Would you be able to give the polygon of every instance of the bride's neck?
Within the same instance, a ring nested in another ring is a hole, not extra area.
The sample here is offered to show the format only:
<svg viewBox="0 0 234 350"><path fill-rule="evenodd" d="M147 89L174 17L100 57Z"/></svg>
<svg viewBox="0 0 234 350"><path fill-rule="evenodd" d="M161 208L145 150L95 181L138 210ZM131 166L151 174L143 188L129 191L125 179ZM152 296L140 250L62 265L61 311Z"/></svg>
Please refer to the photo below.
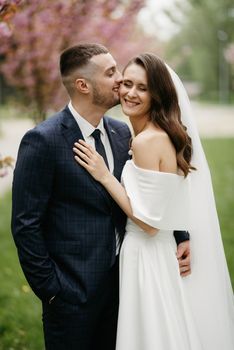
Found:
<svg viewBox="0 0 234 350"><path fill-rule="evenodd" d="M149 122L148 118L147 117L139 118L131 118L130 116L130 121L132 125L135 136L142 132L144 130L145 130Z"/></svg>

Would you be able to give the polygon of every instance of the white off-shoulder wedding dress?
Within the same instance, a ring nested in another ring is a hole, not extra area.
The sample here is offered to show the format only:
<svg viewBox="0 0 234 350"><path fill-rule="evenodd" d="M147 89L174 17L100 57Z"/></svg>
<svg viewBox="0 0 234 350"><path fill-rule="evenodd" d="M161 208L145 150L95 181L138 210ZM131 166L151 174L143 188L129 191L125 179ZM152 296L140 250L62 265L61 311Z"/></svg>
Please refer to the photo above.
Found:
<svg viewBox="0 0 234 350"><path fill-rule="evenodd" d="M161 230L155 235L151 237L129 219L127 220L126 235L120 253L120 299L116 350L209 350L220 349L214 336L214 347L210 347L212 340L205 338L210 336L208 329L202 329L204 320L197 320L195 307L191 303L191 296L188 292L185 279L181 278L176 253L177 248L173 234L173 230L185 230L191 227L190 174L187 178L174 174L141 169L134 164L133 160L129 160L125 165L122 176L122 181L130 200L134 215L138 218L152 226ZM231 339L227 339L226 348L224 342L221 348L231 350ZM213 315L207 315L204 305L204 316L206 320L215 317L215 309ZM196 299L196 292L192 297Z"/></svg>

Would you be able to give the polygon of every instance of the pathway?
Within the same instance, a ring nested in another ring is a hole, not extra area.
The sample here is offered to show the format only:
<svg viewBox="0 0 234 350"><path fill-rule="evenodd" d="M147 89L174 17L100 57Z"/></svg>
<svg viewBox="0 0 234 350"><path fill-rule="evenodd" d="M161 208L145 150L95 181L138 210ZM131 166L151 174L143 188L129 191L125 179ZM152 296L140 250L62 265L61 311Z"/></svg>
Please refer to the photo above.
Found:
<svg viewBox="0 0 234 350"><path fill-rule="evenodd" d="M193 102L192 105L195 118L196 118L199 131L201 137L234 137L234 106L223 106L204 104ZM15 120L0 120L0 152L3 157L10 155L16 160L19 145L22 137L26 131L33 127L33 123L29 120L23 120L21 119ZM0 199L5 191L10 188L12 181L12 170L9 170L9 174L5 178L0 178Z"/></svg>

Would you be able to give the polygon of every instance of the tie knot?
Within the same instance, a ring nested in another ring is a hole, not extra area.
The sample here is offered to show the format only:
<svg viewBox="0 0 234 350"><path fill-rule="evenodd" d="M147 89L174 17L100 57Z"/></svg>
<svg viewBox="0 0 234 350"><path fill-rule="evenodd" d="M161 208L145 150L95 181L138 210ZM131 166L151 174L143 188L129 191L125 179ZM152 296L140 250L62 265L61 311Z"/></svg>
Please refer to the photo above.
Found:
<svg viewBox="0 0 234 350"><path fill-rule="evenodd" d="M93 133L91 134L94 139L96 140L100 140L100 136L101 132L99 129L95 129Z"/></svg>

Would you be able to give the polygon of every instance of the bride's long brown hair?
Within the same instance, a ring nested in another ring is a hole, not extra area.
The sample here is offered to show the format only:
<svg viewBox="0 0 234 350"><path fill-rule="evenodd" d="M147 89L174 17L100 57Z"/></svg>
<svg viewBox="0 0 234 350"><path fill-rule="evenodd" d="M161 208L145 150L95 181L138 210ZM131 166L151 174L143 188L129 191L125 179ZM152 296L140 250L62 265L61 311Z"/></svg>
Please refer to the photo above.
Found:
<svg viewBox="0 0 234 350"><path fill-rule="evenodd" d="M177 93L170 74L164 62L160 58L153 54L149 53L143 53L133 58L127 65L124 70L133 63L141 66L145 69L147 77L148 89L151 96L151 101L150 120L156 125L163 129L169 136L175 148L178 167L183 171L185 178L190 171L195 169L190 163L192 155L192 142L187 132L187 128L182 124L180 107L179 106Z"/></svg>

